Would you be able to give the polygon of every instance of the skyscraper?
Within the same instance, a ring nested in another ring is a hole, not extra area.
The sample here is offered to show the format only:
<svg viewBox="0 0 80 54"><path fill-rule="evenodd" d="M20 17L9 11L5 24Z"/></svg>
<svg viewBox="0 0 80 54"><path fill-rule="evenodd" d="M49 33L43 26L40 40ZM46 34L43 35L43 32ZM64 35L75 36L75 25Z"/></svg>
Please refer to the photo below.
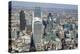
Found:
<svg viewBox="0 0 80 54"><path fill-rule="evenodd" d="M38 17L41 18L41 8L39 7L35 7L34 13L34 17Z"/></svg>
<svg viewBox="0 0 80 54"><path fill-rule="evenodd" d="M42 36L42 27L43 29L42 25L41 12L40 7L35 7L34 15L34 19L33 22L34 20L33 25L34 23L32 30L33 28L33 37L36 49L38 50L40 47Z"/></svg>
<svg viewBox="0 0 80 54"><path fill-rule="evenodd" d="M25 30L26 22L25 18L25 14L23 10L21 10L20 13L20 28L21 32L23 30Z"/></svg>
<svg viewBox="0 0 80 54"><path fill-rule="evenodd" d="M48 29L49 33L52 29L53 27L53 21L52 14L50 12L47 19L48 25L47 24Z"/></svg>

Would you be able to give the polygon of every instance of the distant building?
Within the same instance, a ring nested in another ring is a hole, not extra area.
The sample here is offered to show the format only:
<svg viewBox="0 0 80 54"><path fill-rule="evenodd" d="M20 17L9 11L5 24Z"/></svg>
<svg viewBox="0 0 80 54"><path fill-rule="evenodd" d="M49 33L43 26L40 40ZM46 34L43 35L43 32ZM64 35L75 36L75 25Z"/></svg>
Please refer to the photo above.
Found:
<svg viewBox="0 0 80 54"><path fill-rule="evenodd" d="M39 7L35 7L34 13L34 17L38 17L41 18L41 8Z"/></svg>

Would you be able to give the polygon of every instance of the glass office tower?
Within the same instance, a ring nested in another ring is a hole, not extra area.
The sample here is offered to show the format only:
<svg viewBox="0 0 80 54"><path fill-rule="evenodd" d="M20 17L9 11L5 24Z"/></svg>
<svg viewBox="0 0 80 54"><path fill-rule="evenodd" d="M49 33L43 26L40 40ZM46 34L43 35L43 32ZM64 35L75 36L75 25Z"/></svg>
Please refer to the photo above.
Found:
<svg viewBox="0 0 80 54"><path fill-rule="evenodd" d="M33 29L32 27L33 31L33 37L36 49L36 50L40 50L41 46L40 43L41 45L42 33L42 28L43 30L42 25L41 15L41 11L40 7L35 7L34 13L34 17L33 22L34 20L33 25Z"/></svg>

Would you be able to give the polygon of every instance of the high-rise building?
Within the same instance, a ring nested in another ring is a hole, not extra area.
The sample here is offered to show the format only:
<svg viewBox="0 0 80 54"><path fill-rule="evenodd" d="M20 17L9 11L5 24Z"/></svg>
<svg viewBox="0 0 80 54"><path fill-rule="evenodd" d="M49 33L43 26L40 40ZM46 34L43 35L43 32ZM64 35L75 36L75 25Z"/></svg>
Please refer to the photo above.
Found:
<svg viewBox="0 0 80 54"><path fill-rule="evenodd" d="M33 29L32 27L33 33L33 37L36 49L37 50L41 49L40 48L41 41L42 37L42 28L43 30L42 23L41 15L41 11L40 7L35 7L34 15L33 24Z"/></svg>
<svg viewBox="0 0 80 54"><path fill-rule="evenodd" d="M34 13L34 17L38 17L41 18L41 8L39 7L35 7Z"/></svg>
<svg viewBox="0 0 80 54"><path fill-rule="evenodd" d="M52 30L53 26L53 21L52 14L50 12L47 18L48 25L47 26L49 32Z"/></svg>
<svg viewBox="0 0 80 54"><path fill-rule="evenodd" d="M25 30L26 22L25 18L25 14L23 10L21 10L20 13L20 28L21 32L23 30Z"/></svg>
<svg viewBox="0 0 80 54"><path fill-rule="evenodd" d="M35 21L37 22L34 22L34 28L33 37L35 44L36 48L39 48L40 46L41 41L42 37L42 23L38 21L39 22Z"/></svg>

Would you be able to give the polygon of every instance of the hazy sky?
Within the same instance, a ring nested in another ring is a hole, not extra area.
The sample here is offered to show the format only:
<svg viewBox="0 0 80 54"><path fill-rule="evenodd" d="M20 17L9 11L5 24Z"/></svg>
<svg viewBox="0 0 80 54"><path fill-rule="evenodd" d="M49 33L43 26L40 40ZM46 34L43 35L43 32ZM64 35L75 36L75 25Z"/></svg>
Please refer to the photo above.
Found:
<svg viewBox="0 0 80 54"><path fill-rule="evenodd" d="M12 1L12 7L21 8L33 7L37 7L48 8L58 8L71 9L77 9L78 8L77 5L72 5L60 4L48 3L42 3L30 2L26 2L16 1Z"/></svg>

